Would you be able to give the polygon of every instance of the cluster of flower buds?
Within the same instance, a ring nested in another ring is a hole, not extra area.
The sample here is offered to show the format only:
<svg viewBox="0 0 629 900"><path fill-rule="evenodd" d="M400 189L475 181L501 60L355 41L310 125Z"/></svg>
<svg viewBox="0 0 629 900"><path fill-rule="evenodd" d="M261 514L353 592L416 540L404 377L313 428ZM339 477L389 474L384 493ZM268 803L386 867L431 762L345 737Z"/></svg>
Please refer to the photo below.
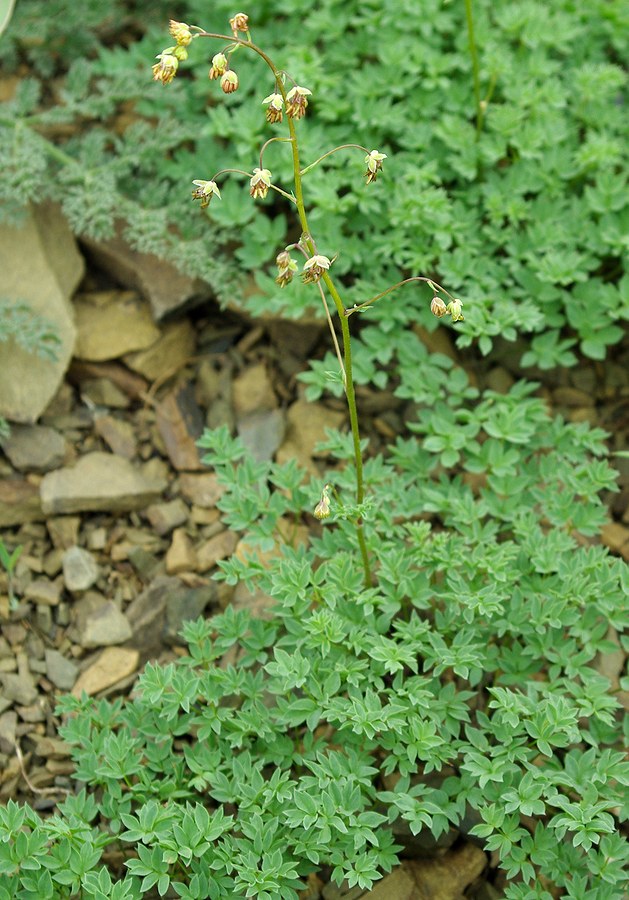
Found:
<svg viewBox="0 0 629 900"><path fill-rule="evenodd" d="M186 47L191 43L193 36L188 25L171 19L169 22L169 33L175 40L177 45L180 46Z"/></svg>
<svg viewBox="0 0 629 900"><path fill-rule="evenodd" d="M283 109L284 103L281 94L277 93L272 93L263 100L262 103L267 105L266 116L267 122L272 123L282 122L283 118Z"/></svg>
<svg viewBox="0 0 629 900"><path fill-rule="evenodd" d="M250 194L253 199L263 199L267 196L271 183L272 173L269 169L254 168L253 175L250 180Z"/></svg>
<svg viewBox="0 0 629 900"><path fill-rule="evenodd" d="M301 275L302 281L305 284L317 283L325 271L329 270L331 263L330 259L322 255L314 255L305 262Z"/></svg>
<svg viewBox="0 0 629 900"><path fill-rule="evenodd" d="M244 13L236 13L229 21L234 37L238 37L238 32L248 33L249 29L248 19L248 15Z"/></svg>
<svg viewBox="0 0 629 900"><path fill-rule="evenodd" d="M381 153L376 150L372 150L365 158L365 163L367 167L365 174L367 184L374 182L377 178L378 173L382 170L382 161L387 158L386 154Z"/></svg>
<svg viewBox="0 0 629 900"><path fill-rule="evenodd" d="M292 258L287 250L279 252L276 258L276 264L278 268L278 274L274 282L281 288L289 284L293 279L293 275L297 271L298 265L296 261Z"/></svg>
<svg viewBox="0 0 629 900"><path fill-rule="evenodd" d="M330 517L330 499L329 492L331 489L331 484L325 484L322 490L321 498L315 508L313 514L319 520L320 520Z"/></svg>
<svg viewBox="0 0 629 900"><path fill-rule="evenodd" d="M192 199L201 199L201 209L208 207L214 194L221 200L221 195L218 187L214 181L210 180L194 180L193 183L197 188L192 192Z"/></svg>
<svg viewBox="0 0 629 900"><path fill-rule="evenodd" d="M430 309L433 315L440 318L446 315L451 315L453 322L464 321L464 317L462 313L462 303L460 299L452 299L447 305L442 298L438 296L434 296L431 302Z"/></svg>
<svg viewBox="0 0 629 900"><path fill-rule="evenodd" d="M176 40L176 45L167 48L157 55L158 62L152 68L154 80L160 81L165 85L170 83L176 75L180 62L186 60L188 56L186 47L191 43L193 36L188 25L174 20L170 20L169 27L169 33Z"/></svg>
<svg viewBox="0 0 629 900"><path fill-rule="evenodd" d="M304 117L308 102L307 97L311 95L311 90L296 85L296 86L289 90L286 96L286 112L289 117L295 119L300 119Z"/></svg>

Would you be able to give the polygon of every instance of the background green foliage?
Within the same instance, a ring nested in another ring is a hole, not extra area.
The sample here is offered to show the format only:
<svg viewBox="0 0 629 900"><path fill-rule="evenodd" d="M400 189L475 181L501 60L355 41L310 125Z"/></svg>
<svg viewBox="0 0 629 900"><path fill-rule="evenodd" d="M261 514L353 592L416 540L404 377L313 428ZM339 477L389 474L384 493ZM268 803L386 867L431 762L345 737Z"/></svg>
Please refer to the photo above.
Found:
<svg viewBox="0 0 629 900"><path fill-rule="evenodd" d="M483 352L490 351L493 336L532 335L523 363L544 368L575 363L574 348L597 360L621 337L629 312L629 278L625 270L629 228L629 193L626 178L629 137L625 69L629 40L629 12L625 0L597 0L576 6L568 0L500 4L479 0L473 3L483 95L491 94L481 135L476 139L473 87L463 3L322 0L314 9L299 2L259 2L252 13L253 37L313 92L312 116L300 124L306 163L335 145L354 139L390 154L377 191L362 186L362 156L335 156L307 176L311 218L322 253L341 253L334 270L347 273L346 301L359 302L405 274L431 274L467 300L464 344L478 337ZM188 208L191 177L207 178L224 165L255 166L260 145L269 134L260 100L269 90L260 61L245 53L235 54L242 87L226 101L215 84L208 85L206 61L217 48L200 40L172 86L151 83L147 62L168 43L164 20L168 13L212 29L224 29L233 6L226 0L208 3L99 4L21 0L3 43L5 67L25 57L35 68L33 80L21 83L16 100L3 109L0 132L3 156L0 196L15 203L56 193L77 231L107 236L117 215L129 220L128 236L139 246L172 258L185 270L208 278L222 299L239 297L238 277L271 261L295 228L277 196L254 208L244 184L234 179L221 185L224 200L203 214ZM281 293L263 272L255 276L263 293L247 302L256 311L281 308L296 316L312 296L291 288ZM399 307L397 331L413 320L429 323L426 292L414 290L389 302ZM62 148L75 162L57 159L41 136L70 121L79 128ZM290 175L287 148L276 144L264 159L275 175ZM122 132L115 117L123 102L137 120ZM50 77L68 69L68 77L60 82Z"/></svg>

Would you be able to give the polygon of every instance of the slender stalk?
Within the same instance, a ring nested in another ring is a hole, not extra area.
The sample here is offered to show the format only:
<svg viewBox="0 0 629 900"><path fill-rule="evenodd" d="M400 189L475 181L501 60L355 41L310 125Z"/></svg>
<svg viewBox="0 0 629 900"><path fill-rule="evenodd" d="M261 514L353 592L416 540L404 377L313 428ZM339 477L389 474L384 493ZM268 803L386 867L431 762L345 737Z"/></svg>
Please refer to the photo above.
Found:
<svg viewBox="0 0 629 900"><path fill-rule="evenodd" d="M417 281L425 283L432 287L436 290L445 294L452 299L454 299L450 293L433 279L423 276L413 276L399 282L364 302L344 310L344 317L347 318L354 313L359 312L371 306L376 302L401 287L409 283Z"/></svg>
<svg viewBox="0 0 629 900"><path fill-rule="evenodd" d="M351 340L348 321L344 305L331 277L325 272L322 278L334 302L341 322L345 376L345 390L349 413L355 460L356 482L356 498L357 504L363 503L364 497L363 462L360 444L360 436L352 370ZM305 243L311 254L316 252L309 230L303 195L302 177L297 136L293 119L287 115L287 121L290 138L295 186L295 201ZM198 36L213 38L248 47L260 56L272 71L278 90L286 104L287 96L281 74L269 56L249 40L244 40L216 33L200 31ZM366 587L370 587L372 582L370 563L362 523L358 520L355 524L364 573L364 582Z"/></svg>
<svg viewBox="0 0 629 900"><path fill-rule="evenodd" d="M476 134L477 140L480 135L483 126L484 112L481 97L479 66L478 56L474 32L473 10L472 5L473 0L465 0L466 17L467 25L469 47L472 66L473 80L476 109Z"/></svg>

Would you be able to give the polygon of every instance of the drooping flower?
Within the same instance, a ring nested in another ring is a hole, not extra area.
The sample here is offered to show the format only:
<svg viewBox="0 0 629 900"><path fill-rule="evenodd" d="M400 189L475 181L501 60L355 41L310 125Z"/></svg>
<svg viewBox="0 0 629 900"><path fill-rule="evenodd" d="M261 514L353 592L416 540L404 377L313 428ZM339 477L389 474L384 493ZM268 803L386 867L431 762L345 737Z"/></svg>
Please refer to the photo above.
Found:
<svg viewBox="0 0 629 900"><path fill-rule="evenodd" d="M229 20L230 26L235 37L237 37L239 32L248 32L249 28L248 21L248 15L244 13L237 13Z"/></svg>
<svg viewBox="0 0 629 900"><path fill-rule="evenodd" d="M169 48L155 57L160 61L152 67L154 81L160 81L165 85L171 83L175 76L179 65L179 59L173 54L174 48Z"/></svg>
<svg viewBox="0 0 629 900"><path fill-rule="evenodd" d="M175 39L177 44L181 46L188 46L191 42L193 37L188 25L185 23L179 22L171 19L169 23L169 34Z"/></svg>
<svg viewBox="0 0 629 900"><path fill-rule="evenodd" d="M434 296L431 301L430 310L432 314L439 318L440 318L447 314L447 308L445 303L442 298L438 296Z"/></svg>
<svg viewBox="0 0 629 900"><path fill-rule="evenodd" d="M329 495L330 485L326 484L322 490L321 498L315 508L313 514L319 520L320 520L330 517L330 499Z"/></svg>
<svg viewBox="0 0 629 900"><path fill-rule="evenodd" d="M302 280L304 284L317 283L320 279L324 272L330 268L331 263L330 259L325 256L319 255L315 255L305 262L301 275Z"/></svg>
<svg viewBox="0 0 629 900"><path fill-rule="evenodd" d="M221 195L218 187L214 181L210 180L194 180L193 183L196 187L195 191L192 192L192 199L201 199L201 208L204 209L209 205L214 194L221 200Z"/></svg>
<svg viewBox="0 0 629 900"><path fill-rule="evenodd" d="M451 316L453 322L464 321L464 317L462 313L462 303L460 299L456 298L448 303L447 307L447 311Z"/></svg>
<svg viewBox="0 0 629 900"><path fill-rule="evenodd" d="M266 169L254 168L253 175L250 180L250 194L253 199L263 199L267 196L271 182L272 175L270 170Z"/></svg>
<svg viewBox="0 0 629 900"><path fill-rule="evenodd" d="M365 163L367 167L367 171L365 173L366 179L366 183L369 184L376 180L378 174L382 169L382 161L387 158L387 155L373 149L365 158Z"/></svg>
<svg viewBox="0 0 629 900"><path fill-rule="evenodd" d="M276 258L276 262L278 269L278 274L274 282L281 288L289 284L293 279L294 274L297 270L298 266L296 261L292 258L287 250L279 252Z"/></svg>
<svg viewBox="0 0 629 900"><path fill-rule="evenodd" d="M227 57L222 53L218 53L212 57L211 67L209 71L209 78L213 80L221 77L226 72L228 65Z"/></svg>
<svg viewBox="0 0 629 900"><path fill-rule="evenodd" d="M231 93L237 91L239 84L239 80L237 75L233 70L229 69L223 73L220 82L220 86L224 93Z"/></svg>
<svg viewBox="0 0 629 900"><path fill-rule="evenodd" d="M266 112L266 120L270 123L282 122L283 117L283 99L280 93L272 93L261 102L268 105Z"/></svg>
<svg viewBox="0 0 629 900"><path fill-rule="evenodd" d="M311 95L311 90L299 86L295 86L287 93L286 110L288 116L295 119L299 119L304 116L308 103L307 97Z"/></svg>

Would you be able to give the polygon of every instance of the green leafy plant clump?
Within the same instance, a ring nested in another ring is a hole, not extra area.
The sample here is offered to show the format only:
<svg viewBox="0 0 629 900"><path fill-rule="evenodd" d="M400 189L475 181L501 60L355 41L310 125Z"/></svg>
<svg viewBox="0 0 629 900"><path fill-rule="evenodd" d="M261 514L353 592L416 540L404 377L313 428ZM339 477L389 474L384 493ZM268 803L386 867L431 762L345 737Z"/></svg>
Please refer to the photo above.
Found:
<svg viewBox="0 0 629 900"><path fill-rule="evenodd" d="M312 158L346 141L349 130L397 160L386 191L368 194L354 189L358 166L337 157L309 180L312 222L327 245L342 250L336 270L344 277L347 301L361 303L372 286L420 270L458 288L472 302L462 345L476 339L485 354L496 338L530 337L521 364L546 368L576 364L577 352L598 360L622 337L629 316L627 150L629 143L626 67L629 23L625 0L597 0L576 6L569 0L546 4L533 0L503 5L484 0L438 5L432 0L410 4L322 0L316 5L264 2L256 5L256 37L262 46L279 49L285 64L310 86L317 116L303 125L303 142ZM116 218L126 220L126 237L139 247L173 259L183 270L207 278L221 300L240 298L254 313L274 309L298 316L313 301L294 289L279 292L269 271L273 245L285 243L296 222L272 197L256 210L236 184L225 185L221 215L213 208L199 218L182 216L178 185L210 159L219 157L227 168L254 158L266 132L253 59L239 58L240 87L227 104L208 103L206 71L190 67L169 93L146 85L139 74L156 41L154 23L159 13L177 14L172 4L130 4L148 31L133 43L123 29L139 25L120 5L83 0L63 15L64 1L21 0L5 35L4 65L27 59L35 69L0 116L0 140L3 151L0 196L10 206L54 194L79 233L110 236ZM415 320L431 325L423 306L409 299L399 305L394 336ZM191 0L180 12L194 21L207 15L206 1ZM290 175L290 162L275 151L271 167L282 179ZM50 98L50 75L67 69L60 93ZM212 9L218 20L234 13L228 0L217 0ZM259 293L251 293L250 273L254 271ZM121 126L118 117L124 102L127 122ZM63 143L55 135L71 131ZM125 48L114 37L123 32Z"/></svg>
<svg viewBox="0 0 629 900"><path fill-rule="evenodd" d="M46 819L12 802L0 810L0 898L135 898L172 892L183 898L296 900L311 871L326 870L335 883L368 889L395 866L405 831L438 839L452 830L496 853L510 900L614 900L625 890L629 724L617 691L629 689L629 679L613 684L599 663L629 624L627 566L594 541L607 518L600 494L615 490L615 473L606 460L605 432L551 417L534 384L518 381L506 394L478 390L448 356L430 353L407 325L410 308L449 319L465 338L474 336L476 300L462 302L428 276L414 273L367 299L346 286L343 254L338 255L325 197L316 193L343 154L357 156L367 185L344 196L381 204L386 168L396 162L383 151L344 142L332 149L314 146L308 116L319 101L313 82L295 82L252 38L248 17L242 12L230 18L231 35L171 20L171 42L153 65L154 80L168 86L185 72L199 47L217 41L209 78L230 98L246 81L249 57L266 65L271 91L261 102L272 136L258 147L253 173L221 155L219 165L191 171L192 197L220 220L229 211L229 186L245 178L251 200L287 202L300 233L276 245L275 289L289 294L298 286L328 319L336 390L346 398L350 432L327 432L317 450L329 461L325 481L308 480L296 462L256 462L226 430L207 431L199 442L225 491L218 502L224 524L242 537L238 552L220 565L219 579L245 586L267 598L262 615L231 605L215 618L190 622L183 629L190 653L167 665L147 665L129 701L63 697L61 735L73 748L77 778L84 786ZM359 316L377 320L361 331L404 403L407 429L383 453L372 453L361 435L355 383L361 369L377 384L384 372L373 367L373 379L350 331ZM475 127L481 141L490 118L475 49L472 56ZM547 46L524 14L516 34ZM320 371L307 376L312 397L326 390Z"/></svg>
<svg viewBox="0 0 629 900"><path fill-rule="evenodd" d="M277 532L308 509L313 491L294 464L255 463L225 430L206 433L201 442L225 489L220 505L227 524L244 532L251 556L224 562L221 577L268 593L270 603L263 618L229 607L219 616L185 626L190 655L166 666L148 665L130 702L64 698L62 736L73 746L77 778L88 787L60 804L58 815L46 820L10 803L0 814L0 897L140 897L153 888L188 898L255 897L294 900L307 872L330 866L333 880L369 887L395 864L400 847L390 827L400 818L414 834L427 831L435 837L462 826L496 852L509 879L508 898L578 897L614 900L622 894L629 854L618 827L627 817L629 767L622 749L629 735L608 679L597 671L596 656L609 650L608 628L627 629L629 582L626 566L599 546L582 546L578 533L594 534L605 516L597 492L613 483L599 432L549 419L541 403L520 386L504 398L488 393L473 405L442 389L440 403L465 412L475 454L465 457L461 474L450 478L421 436L397 440L388 457L367 460L369 554L377 561L377 584L364 587L350 508L341 507L307 547L289 545ZM104 849L122 848L128 873L115 882L100 860ZM326 446L331 458L347 459L347 439L331 433ZM351 466L333 474L340 495L352 489ZM13 887L18 870L23 892Z"/></svg>

